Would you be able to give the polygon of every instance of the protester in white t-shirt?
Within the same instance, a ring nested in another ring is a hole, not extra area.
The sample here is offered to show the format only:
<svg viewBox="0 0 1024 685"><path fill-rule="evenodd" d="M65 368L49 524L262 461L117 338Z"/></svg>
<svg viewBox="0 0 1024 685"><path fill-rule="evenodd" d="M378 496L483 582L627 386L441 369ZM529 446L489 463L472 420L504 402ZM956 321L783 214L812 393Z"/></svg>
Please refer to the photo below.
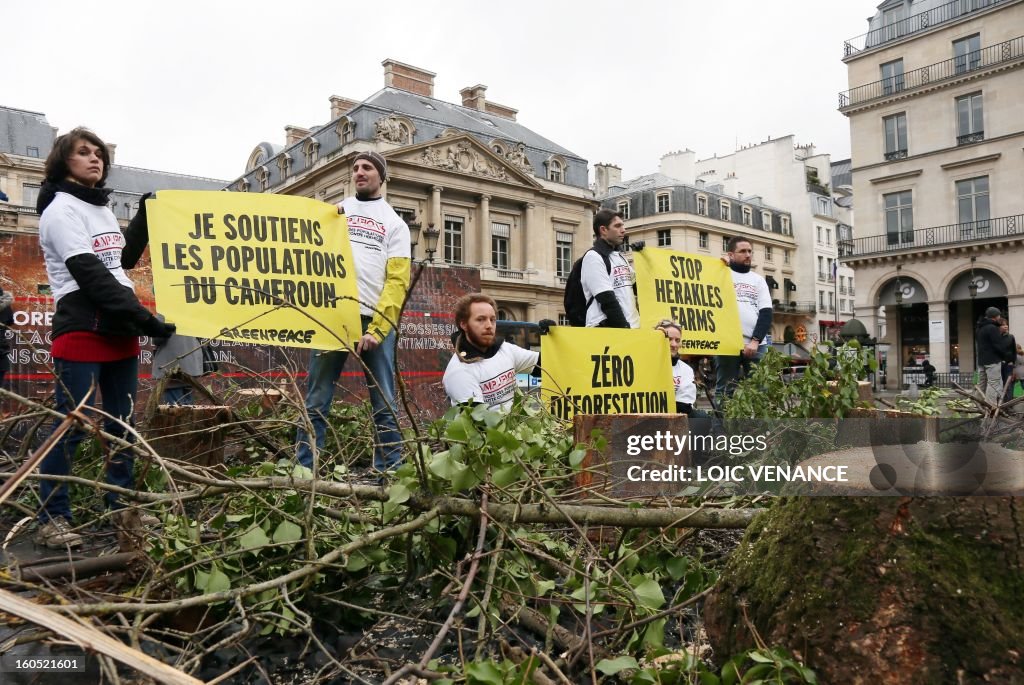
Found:
<svg viewBox="0 0 1024 685"><path fill-rule="evenodd" d="M662 320L655 328L663 332L669 342L675 395L676 412L690 416L699 411L693 408L697 395L697 389L694 380L694 373L688 362L679 357L679 349L681 341L681 327L672 320Z"/></svg>
<svg viewBox="0 0 1024 685"><path fill-rule="evenodd" d="M635 271L620 250L625 240L625 230L622 215L610 209L602 209L596 213L593 221L594 241L593 248L584 255L580 275L584 295L588 303L586 327L639 328L639 321L635 292Z"/></svg>
<svg viewBox="0 0 1024 685"><path fill-rule="evenodd" d="M352 162L351 177L356 193L338 205L339 212L346 215L349 238L355 263L363 333L355 347L367 384L376 432L373 461L374 470L382 473L396 468L401 461L402 436L398 428L395 384L396 326L410 281L411 245L408 226L383 197L382 186L388 177L386 159L375 151L364 151L356 155ZM301 466L314 466L314 445L318 453L324 448L327 431L327 420L334 397L334 388L349 354L347 350L313 351L308 372L308 388L305 403L306 411L313 429L312 441L304 427L297 430L296 457Z"/></svg>
<svg viewBox="0 0 1024 685"><path fill-rule="evenodd" d="M490 297L480 293L472 293L464 296L455 304L456 331L453 335L454 353L444 373L443 380L446 393L452 404L485 404L491 409L507 408L511 406L517 388L516 373L532 373L539 375L539 352L525 350L512 343L498 339L496 333L496 302Z"/></svg>
<svg viewBox="0 0 1024 685"><path fill-rule="evenodd" d="M744 347L740 354L735 356L719 356L716 389L716 398L720 399L731 394L739 378L748 374L752 364L757 362L767 349L766 339L770 333L773 313L770 290L764 277L751 270L753 247L749 239L741 237L732 237L727 244L728 255L723 260L729 264L737 300Z"/></svg>

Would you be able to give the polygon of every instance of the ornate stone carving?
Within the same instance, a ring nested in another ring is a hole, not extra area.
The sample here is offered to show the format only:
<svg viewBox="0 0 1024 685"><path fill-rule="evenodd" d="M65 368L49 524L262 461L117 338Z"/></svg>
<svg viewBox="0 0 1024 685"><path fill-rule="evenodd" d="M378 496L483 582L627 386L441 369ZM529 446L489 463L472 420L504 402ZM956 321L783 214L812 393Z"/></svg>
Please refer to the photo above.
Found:
<svg viewBox="0 0 1024 685"><path fill-rule="evenodd" d="M505 156L506 160L513 165L533 175L534 170L526 155L525 145L520 143L513 149L508 151Z"/></svg>
<svg viewBox="0 0 1024 685"><path fill-rule="evenodd" d="M389 115L379 119L374 123L375 131L375 138L381 141L402 144L408 143L409 132L407 126L394 115Z"/></svg>
<svg viewBox="0 0 1024 685"><path fill-rule="evenodd" d="M461 142L454 145L438 146L429 147L421 153L420 159L423 164L444 170L461 172L501 180L507 180L508 176L505 169L484 156L467 142Z"/></svg>

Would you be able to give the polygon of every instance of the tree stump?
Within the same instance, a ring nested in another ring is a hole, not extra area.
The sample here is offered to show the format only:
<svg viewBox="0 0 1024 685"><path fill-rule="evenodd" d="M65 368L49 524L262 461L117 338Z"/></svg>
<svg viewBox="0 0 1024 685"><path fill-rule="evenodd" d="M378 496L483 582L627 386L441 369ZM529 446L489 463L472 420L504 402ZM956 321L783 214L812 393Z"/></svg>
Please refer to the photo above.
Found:
<svg viewBox="0 0 1024 685"><path fill-rule="evenodd" d="M782 644L817 671L821 683L866 684L1024 683L1024 519L1019 498L807 497L782 500L752 523L739 548L731 556L721 580L705 606L706 629L717 654L730 655L753 646L752 626L768 644Z"/></svg>
<svg viewBox="0 0 1024 685"><path fill-rule="evenodd" d="M231 420L231 411L229 407L216 405L159 405L151 418L146 434L147 439L159 455L204 466L216 466L224 463L224 437L226 430L224 424Z"/></svg>

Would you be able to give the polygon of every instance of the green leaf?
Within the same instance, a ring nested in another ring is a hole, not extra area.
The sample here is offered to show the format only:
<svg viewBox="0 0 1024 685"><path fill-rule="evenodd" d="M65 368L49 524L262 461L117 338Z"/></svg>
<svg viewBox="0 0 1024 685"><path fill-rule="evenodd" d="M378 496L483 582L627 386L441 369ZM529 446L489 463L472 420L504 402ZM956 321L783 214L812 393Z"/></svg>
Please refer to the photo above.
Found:
<svg viewBox="0 0 1024 685"><path fill-rule="evenodd" d="M595 669L606 675L614 675L626 669L638 669L639 665L636 659L630 656L621 656L615 659L603 659L595 665Z"/></svg>
<svg viewBox="0 0 1024 685"><path fill-rule="evenodd" d="M488 660L479 662L467 664L466 668L467 682L470 685L503 685L503 680L502 673L493 661Z"/></svg>
<svg viewBox="0 0 1024 685"><path fill-rule="evenodd" d="M457 462L450 451L442 451L433 455L428 463L428 470L438 477L447 480L451 480Z"/></svg>
<svg viewBox="0 0 1024 685"><path fill-rule="evenodd" d="M346 566L346 570L350 572L357 572L365 568L369 565L370 561L366 556L359 551L357 551L349 557Z"/></svg>
<svg viewBox="0 0 1024 685"><path fill-rule="evenodd" d="M645 608L655 610L661 607L665 601L663 593L659 584L653 579L638 576L633 578L638 581L634 587L634 592L638 598L639 604Z"/></svg>
<svg viewBox="0 0 1024 685"><path fill-rule="evenodd" d="M465 465L461 465L451 479L453 489L457 491L467 490L476 486L481 480L475 470Z"/></svg>
<svg viewBox="0 0 1024 685"><path fill-rule="evenodd" d="M574 449L569 455L569 462L571 466L575 467L580 465L584 460L586 456L587 452L585 449Z"/></svg>
<svg viewBox="0 0 1024 685"><path fill-rule="evenodd" d="M673 557L665 562L665 567L673 581L679 581L685 574L689 561L689 559L685 557Z"/></svg>
<svg viewBox="0 0 1024 685"><path fill-rule="evenodd" d="M239 538L239 543L242 548L249 549L263 546L269 544L269 539L261 527L254 525L245 533Z"/></svg>
<svg viewBox="0 0 1024 685"><path fill-rule="evenodd" d="M219 568L214 567L209 576L203 590L205 594L210 594L230 590L231 586L231 582L227 575L222 572Z"/></svg>
<svg viewBox="0 0 1024 685"><path fill-rule="evenodd" d="M769 663L773 663L774 659L764 655L760 651L754 650L748 653L748 658L755 662L764 664Z"/></svg>
<svg viewBox="0 0 1024 685"><path fill-rule="evenodd" d="M646 629L642 641L644 646L650 648L656 648L664 645L664 629L668 618L662 618L650 623Z"/></svg>
<svg viewBox="0 0 1024 685"><path fill-rule="evenodd" d="M504 488L517 481L522 476L522 468L516 464L495 470L492 474L491 480L496 486Z"/></svg>
<svg viewBox="0 0 1024 685"><path fill-rule="evenodd" d="M411 495L408 487L403 482L399 481L394 483L393 483L389 489L389 497L388 502L394 504L400 504L408 501Z"/></svg>
<svg viewBox="0 0 1024 685"><path fill-rule="evenodd" d="M273 534L273 541L276 543L293 543L303 538L303 531L300 526L288 520L284 520L278 525Z"/></svg>

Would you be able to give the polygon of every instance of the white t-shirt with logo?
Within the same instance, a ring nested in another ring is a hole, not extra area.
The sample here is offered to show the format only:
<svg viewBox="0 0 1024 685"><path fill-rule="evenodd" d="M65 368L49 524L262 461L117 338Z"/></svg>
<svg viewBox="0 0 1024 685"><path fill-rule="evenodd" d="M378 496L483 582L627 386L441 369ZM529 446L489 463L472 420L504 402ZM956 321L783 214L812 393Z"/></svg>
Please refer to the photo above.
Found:
<svg viewBox="0 0 1024 685"><path fill-rule="evenodd" d="M81 289L64 263L71 257L83 254L94 254L107 267L118 282L130 288L134 286L121 267L121 255L125 245L125 240L115 216L108 207L90 204L64 192L57 192L53 200L44 211L39 221L39 236L52 295L56 303L61 297Z"/></svg>
<svg viewBox="0 0 1024 685"><path fill-rule="evenodd" d="M596 298L597 294L607 291L613 291L631 328L639 328L640 320L633 289L635 281L635 271L621 252L613 251L609 256L611 271L609 272L601 255L595 250L591 249L584 256L581 269L581 283L585 297L589 301L593 298L587 311L586 326L591 327L597 326L608 318Z"/></svg>
<svg viewBox="0 0 1024 685"><path fill-rule="evenodd" d="M443 381L446 393L453 405L473 401L485 404L491 409L511 406L517 385L516 373L530 373L537 364L540 352L525 350L512 343L504 342L494 356L488 359L481 358L465 363L457 353L452 356L443 376Z"/></svg>
<svg viewBox="0 0 1024 685"><path fill-rule="evenodd" d="M692 405L696 401L697 395L697 389L694 380L694 373L691 367L684 360L678 359L672 368L673 374L673 381L675 392L675 401L687 403Z"/></svg>
<svg viewBox="0 0 1024 685"><path fill-rule="evenodd" d="M772 307L771 293L765 280L761 275L754 272L740 273L730 269L736 294L742 331L745 341L749 341L752 336L760 309Z"/></svg>
<svg viewBox="0 0 1024 685"><path fill-rule="evenodd" d="M360 313L365 316L374 316L372 307L378 304L385 280L387 260L391 258L411 258L410 236L408 226L384 199L361 201L354 197L348 197L342 203L348 225L348 232L355 262L358 295L360 300Z"/></svg>

